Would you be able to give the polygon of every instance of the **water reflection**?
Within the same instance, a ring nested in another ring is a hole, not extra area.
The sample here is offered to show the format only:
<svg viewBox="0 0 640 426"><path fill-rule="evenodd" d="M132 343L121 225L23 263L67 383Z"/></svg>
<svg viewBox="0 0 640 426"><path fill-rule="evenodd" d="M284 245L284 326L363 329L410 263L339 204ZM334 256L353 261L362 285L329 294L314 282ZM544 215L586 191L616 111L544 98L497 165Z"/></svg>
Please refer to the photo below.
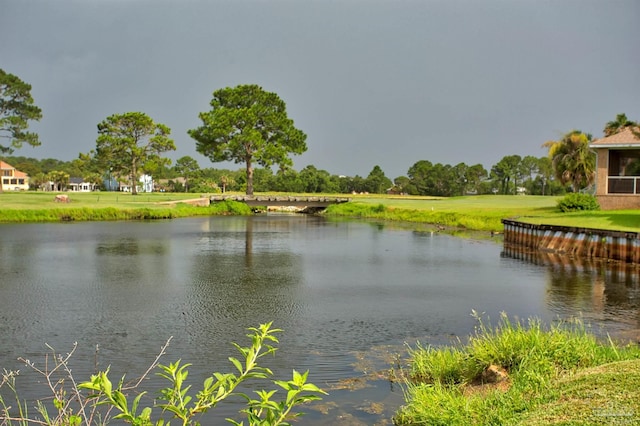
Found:
<svg viewBox="0 0 640 426"><path fill-rule="evenodd" d="M378 371L388 371L390 359L417 341L436 346L470 334L476 324L470 314L473 309L497 320L501 311L520 318L535 316L545 321L582 314L608 330L638 329L638 271L597 264L579 264L572 260L555 261L502 249L496 241L453 237L430 227L270 214L252 217L208 217L163 221L9 225L0 223L0 368L23 368L16 360L19 355L41 360L46 351L45 342L64 352L77 340L79 348L73 369L82 378L94 371L95 344L99 344L99 368L110 365L114 376L142 374L169 337L173 336L165 362L182 359L193 364L189 376L196 387L213 371L230 371L228 356L237 355L230 342L243 342L247 327L271 321L282 330L278 355L267 360L280 379L289 379L292 368L311 371L311 380L332 392L303 424L331 424L346 417L362 424L386 424L403 395L384 380L372 381ZM233 406L208 423L216 423L237 410Z"/></svg>
<svg viewBox="0 0 640 426"><path fill-rule="evenodd" d="M503 256L545 267L547 271L547 279L546 302L552 310L562 316L579 313L589 321L607 325L606 329L594 330L601 333L614 333L624 339L640 340L640 269L639 265L595 259L572 257L540 251L523 250L510 246L505 246Z"/></svg>
<svg viewBox="0 0 640 426"><path fill-rule="evenodd" d="M285 245L281 244L281 233L288 233L291 221L279 220L268 220L258 217L242 221L246 226L244 233L234 227L210 228L208 232L201 235L198 241L198 251L192 255L189 276L190 283L186 289L184 317L189 324L189 331L193 344L201 351L222 350L213 346L222 343L219 337L243 336L247 326L273 321L280 328L295 328L298 319L303 313L303 306L297 297L297 289L304 281L301 260Z"/></svg>

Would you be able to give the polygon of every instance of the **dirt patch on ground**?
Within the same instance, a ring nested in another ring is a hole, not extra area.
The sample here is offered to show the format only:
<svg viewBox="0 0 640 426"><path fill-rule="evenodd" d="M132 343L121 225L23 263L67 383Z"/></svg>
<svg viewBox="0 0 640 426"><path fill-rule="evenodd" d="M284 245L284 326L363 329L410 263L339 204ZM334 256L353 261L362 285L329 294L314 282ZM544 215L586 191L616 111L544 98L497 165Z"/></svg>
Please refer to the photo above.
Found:
<svg viewBox="0 0 640 426"><path fill-rule="evenodd" d="M465 396L478 395L485 395L494 391L506 392L511 387L511 381L507 371L502 367L495 365L491 365L485 369L485 370L479 378L473 382L464 386L462 390Z"/></svg>
<svg viewBox="0 0 640 426"><path fill-rule="evenodd" d="M205 207L210 205L210 199L206 197L200 197L202 198L184 200L180 200L163 202L158 203L158 204L165 205L174 205L179 203L190 204L188 205L199 206L203 206Z"/></svg>

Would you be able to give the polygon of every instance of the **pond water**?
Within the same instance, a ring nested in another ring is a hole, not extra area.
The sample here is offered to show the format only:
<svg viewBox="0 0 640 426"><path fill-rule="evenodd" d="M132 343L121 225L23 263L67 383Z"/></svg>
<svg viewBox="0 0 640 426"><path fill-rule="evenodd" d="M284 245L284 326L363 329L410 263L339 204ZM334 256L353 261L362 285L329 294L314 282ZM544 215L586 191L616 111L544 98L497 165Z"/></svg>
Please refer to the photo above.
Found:
<svg viewBox="0 0 640 426"><path fill-rule="evenodd" d="M42 365L49 345L64 354L78 345L71 362L76 380L86 380L96 367L103 369L110 365L114 382L126 372L129 379L142 375L171 336L163 364L180 359L193 364L189 371L195 389L212 371L233 372L227 358L238 354L230 342L247 343L246 328L270 321L281 330L278 354L265 360L278 379L290 379L291 370L310 370L309 380L331 393L322 402L305 407L304 424L391 424L391 417L403 400L402 390L388 380L388 369L406 355L406 344L441 345L472 334L477 323L470 313L477 311L490 320L498 320L501 311L518 318L537 317L546 322L581 315L597 333L611 332L624 338L633 338L639 327L640 289L637 270L630 266L586 263L507 250L495 239L459 238L419 225L408 227L370 222L334 220L313 216L272 214L250 217L191 218L166 221L39 224L0 224L0 368L22 370L17 385L26 397L35 398L45 389L17 358L25 357ZM239 403L228 402L204 417L203 424L225 424L224 417L238 418ZM156 387L160 380L152 377L144 386Z"/></svg>

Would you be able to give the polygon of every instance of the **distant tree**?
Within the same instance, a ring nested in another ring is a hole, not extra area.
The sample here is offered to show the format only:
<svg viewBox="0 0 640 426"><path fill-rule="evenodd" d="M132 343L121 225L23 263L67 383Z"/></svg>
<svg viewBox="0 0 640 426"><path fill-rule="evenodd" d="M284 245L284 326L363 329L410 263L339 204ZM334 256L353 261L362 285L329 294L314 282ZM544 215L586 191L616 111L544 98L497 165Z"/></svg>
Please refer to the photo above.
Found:
<svg viewBox="0 0 640 426"><path fill-rule="evenodd" d="M538 171L539 159L530 155L526 155L528 156L523 157L520 164L521 176L525 177L527 178L526 183L527 181L530 185L533 180L534 176Z"/></svg>
<svg viewBox="0 0 640 426"><path fill-rule="evenodd" d="M603 130L605 137L613 135L618 133L624 130L625 128L638 126L638 123L628 120L626 114L622 113L621 114L617 114L616 119L608 122Z"/></svg>
<svg viewBox="0 0 640 426"><path fill-rule="evenodd" d="M411 182L409 178L405 176L400 176L395 178L393 182L395 191L399 193L409 193L408 190L408 186L409 188Z"/></svg>
<svg viewBox="0 0 640 426"><path fill-rule="evenodd" d="M318 192L323 193L340 193L341 191L339 176L332 176L328 171L324 170L318 170L319 178L319 185Z"/></svg>
<svg viewBox="0 0 640 426"><path fill-rule="evenodd" d="M21 171L27 174L30 178L41 172L41 170L36 163L23 161L19 162L13 162L9 161L9 163L13 165L16 169Z"/></svg>
<svg viewBox="0 0 640 426"><path fill-rule="evenodd" d="M591 135L583 133L577 129L567 133L559 141L547 141L542 145L550 150L548 154L551 160L556 178L565 185L569 184L574 192L590 185L595 181L595 154L590 150L589 145L592 138Z"/></svg>
<svg viewBox="0 0 640 426"><path fill-rule="evenodd" d="M150 162L157 164L169 164L170 160L159 157L161 153L176 149L174 142L169 138L170 130L166 125L154 122L149 116L141 112L131 112L122 114L114 114L98 124L98 136L96 144L96 156L100 163L116 174L128 176L131 183L132 195L137 194L136 185L139 173Z"/></svg>
<svg viewBox="0 0 640 426"><path fill-rule="evenodd" d="M79 153L78 158L73 160L72 161L73 167L80 171L80 174L74 176L84 176L90 174L90 173L101 174L104 172L97 160L95 154L93 150L88 153Z"/></svg>
<svg viewBox="0 0 640 426"><path fill-rule="evenodd" d="M36 191L40 189L44 189L49 180L48 179L46 174L41 172L39 172L33 175L30 175L30 178L29 183L31 188L36 190Z"/></svg>
<svg viewBox="0 0 640 426"><path fill-rule="evenodd" d="M480 183L488 177L488 173L486 169L480 164L476 164L468 167L465 174L466 178L466 189L469 190L475 191L480 194Z"/></svg>
<svg viewBox="0 0 640 426"><path fill-rule="evenodd" d="M183 156L177 160L174 167L177 172L185 179L185 192L188 192L188 185L189 179L197 174L200 169L198 162L190 156Z"/></svg>
<svg viewBox="0 0 640 426"><path fill-rule="evenodd" d="M40 164L42 172L47 173L51 172L51 171L64 169L66 166L65 162L55 159L51 158L41 159Z"/></svg>
<svg viewBox="0 0 640 426"><path fill-rule="evenodd" d="M431 172L428 177L428 192L424 195L445 196L450 196L459 194L458 182L453 180L459 178L454 175L453 169L451 165L447 164L436 163L434 164Z"/></svg>
<svg viewBox="0 0 640 426"><path fill-rule="evenodd" d="M65 189L68 184L70 180L69 174L63 171L52 171L47 174L47 179L53 183L55 191L61 191Z"/></svg>
<svg viewBox="0 0 640 426"><path fill-rule="evenodd" d="M297 192L314 193L318 192L321 185L321 177L319 171L314 165L309 165L304 168L297 174L297 178L301 186ZM290 188L289 191L295 192L297 191L290 191L295 188Z"/></svg>
<svg viewBox="0 0 640 426"><path fill-rule="evenodd" d="M61 168L66 172L72 177L81 177L86 174L90 173L89 167L89 163L86 163L78 158L64 164Z"/></svg>
<svg viewBox="0 0 640 426"><path fill-rule="evenodd" d="M204 168L199 170L198 177L193 180L212 179L224 192L231 191L235 191L239 190L241 185L245 182L246 176L245 170L241 169L236 170ZM195 191L199 193L203 191Z"/></svg>
<svg viewBox="0 0 640 426"><path fill-rule="evenodd" d="M308 165L297 174L297 180L300 184L296 187L290 187L289 192L323 193L335 193L340 192L340 186L338 181L333 179L329 172L325 170L320 170L312 165Z"/></svg>
<svg viewBox="0 0 640 426"><path fill-rule="evenodd" d="M175 166L170 168L167 164L161 164L156 167L153 175L155 179L170 179L175 178L181 175L175 170Z"/></svg>
<svg viewBox="0 0 640 426"><path fill-rule="evenodd" d="M517 187L517 182L519 170L522 159L519 155L510 155L504 157L496 164L491 168L491 175L499 182L500 188L500 193L505 194L510 193L512 187L515 194ZM511 185L512 181L514 185Z"/></svg>
<svg viewBox="0 0 640 426"><path fill-rule="evenodd" d="M537 171L541 184L541 195L547 195L547 187L552 178L554 174L553 167L550 157L542 157L537 159Z"/></svg>
<svg viewBox="0 0 640 426"><path fill-rule="evenodd" d="M393 184L389 178L388 179L379 165L375 165L367 177L365 184L368 192L373 193L380 194L385 193L387 189L391 188Z"/></svg>
<svg viewBox="0 0 640 426"><path fill-rule="evenodd" d="M358 175L352 177L346 176L341 179L341 193L362 193L366 192L365 179Z"/></svg>
<svg viewBox="0 0 640 426"><path fill-rule="evenodd" d="M88 183L90 183L96 187L100 187L103 185L104 181L103 177L101 174L94 172L90 172L88 173L87 173L82 176L84 181Z"/></svg>
<svg viewBox="0 0 640 426"><path fill-rule="evenodd" d="M277 164L282 167L292 165L289 154L300 154L306 151L306 135L295 127L293 121L287 116L285 103L275 93L267 92L257 85L240 85L233 88L226 88L215 91L211 103L211 111L199 113L203 126L188 131L190 136L196 140L196 150L209 158L212 162L229 161L246 164L246 193L251 196L254 191L254 163L267 168Z"/></svg>
<svg viewBox="0 0 640 426"><path fill-rule="evenodd" d="M261 192L262 191L268 191L273 185L274 176L273 171L269 168L255 168L253 178L253 184L255 191ZM236 190L240 191L247 192L247 178L246 169L241 173L236 175Z"/></svg>
<svg viewBox="0 0 640 426"><path fill-rule="evenodd" d="M325 192L338 193L344 193L349 192L344 190L344 177L339 175L338 175L333 174L329 176L329 181L332 189Z"/></svg>
<svg viewBox="0 0 640 426"><path fill-rule="evenodd" d="M276 173L273 180L273 190L281 192L298 193L305 192L305 184L302 180L300 173L291 168L281 168Z"/></svg>
<svg viewBox="0 0 640 426"><path fill-rule="evenodd" d="M222 193L225 193L228 185L231 185L235 183L233 179L234 178L232 178L225 174L224 174L220 176L220 184L222 188Z"/></svg>
<svg viewBox="0 0 640 426"><path fill-rule="evenodd" d="M465 190L468 178L467 175L469 169L467 165L463 163L454 166L439 163L433 164L426 160L420 160L408 169L408 176L410 180L409 189L408 193L418 195L441 196L448 196L459 195Z"/></svg>
<svg viewBox="0 0 640 426"><path fill-rule="evenodd" d="M191 190L192 192L207 193L217 193L221 192L220 187L214 179L210 177L200 177L192 179L192 185ZM181 187L176 184L176 191Z"/></svg>
<svg viewBox="0 0 640 426"><path fill-rule="evenodd" d="M432 163L427 160L419 160L410 167L407 174L410 180L412 186L416 189L417 193L416 195L427 195L428 189L428 178L431 171L433 167Z"/></svg>

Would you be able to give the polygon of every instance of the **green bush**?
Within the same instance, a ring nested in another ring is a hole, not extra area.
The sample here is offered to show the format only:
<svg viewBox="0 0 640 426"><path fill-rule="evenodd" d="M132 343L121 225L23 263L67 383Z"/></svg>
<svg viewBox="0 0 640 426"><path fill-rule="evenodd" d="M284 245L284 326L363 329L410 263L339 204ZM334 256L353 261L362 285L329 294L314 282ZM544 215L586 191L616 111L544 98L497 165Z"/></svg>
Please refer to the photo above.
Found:
<svg viewBox="0 0 640 426"><path fill-rule="evenodd" d="M196 392L191 391L192 385L186 383L190 364L177 361L164 366L158 362L169 342L163 348L153 363L139 379L126 383L124 376L115 384L109 377L109 369L91 376L89 381L78 383L73 376L68 362L75 349L65 356L53 352L54 365L45 364L44 370L27 360L19 358L29 367L41 375L47 388L52 392L52 405L44 401L37 401L35 416L28 413L28 403L18 396L16 385L17 371L5 371L0 376L0 388L6 386L15 399L15 408L0 393L0 425L22 425L35 424L51 426L105 425L124 422L136 426L168 426L172 420L184 426L200 426L200 417L228 397L237 397L246 405L239 411L247 421L249 426L289 425L290 420L303 414L293 410L298 406L322 398L318 395L327 393L306 380L309 372L300 373L294 370L291 381L271 380L273 374L270 369L259 365L258 361L265 356L275 353L278 340L274 334L282 330L271 328L271 322L255 328L249 328L251 345L244 347L234 343L241 357L228 357L235 371L228 373L215 372L205 379L201 389ZM168 386L160 390L159 395L149 396L146 391L141 391L140 387L152 370L159 370L157 374L168 382ZM235 390L240 384L248 380L269 381L277 388L269 391L269 386L260 385L255 397ZM284 399L274 400L277 389L286 391ZM230 424L240 426L245 423L226 418Z"/></svg>
<svg viewBox="0 0 640 426"><path fill-rule="evenodd" d="M600 208L599 204L596 197L590 194L576 193L570 193L558 201L558 208L563 212L567 212L585 210L599 210Z"/></svg>

